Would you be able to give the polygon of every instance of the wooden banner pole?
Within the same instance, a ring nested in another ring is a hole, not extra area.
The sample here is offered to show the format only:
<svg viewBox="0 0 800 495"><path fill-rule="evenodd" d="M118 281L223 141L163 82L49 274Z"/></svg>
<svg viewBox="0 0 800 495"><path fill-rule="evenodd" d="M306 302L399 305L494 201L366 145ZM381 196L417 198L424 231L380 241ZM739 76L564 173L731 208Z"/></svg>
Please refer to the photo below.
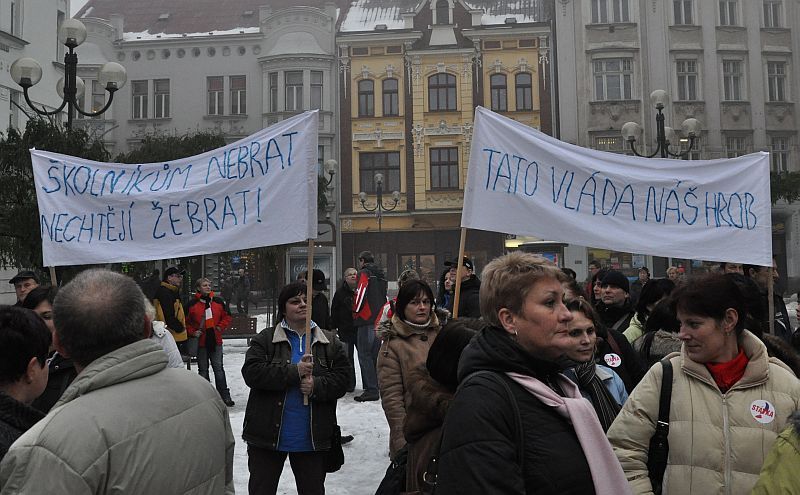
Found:
<svg viewBox="0 0 800 495"><path fill-rule="evenodd" d="M463 261L465 249L466 232L466 228L461 228L459 248L459 254L456 261L457 263L455 287L454 294L452 319L458 318L461 287L461 282L463 270Z"/></svg>
<svg viewBox="0 0 800 495"><path fill-rule="evenodd" d="M55 267L50 265L49 270L51 281L51 285L54 287L58 287L58 282Z"/></svg>
<svg viewBox="0 0 800 495"><path fill-rule="evenodd" d="M773 268L769 266L768 275L768 301L769 323L768 331L770 335L774 335L775 315L774 295L773 272Z"/></svg>
<svg viewBox="0 0 800 495"><path fill-rule="evenodd" d="M313 286L314 245L314 240L309 238L308 245L308 255L307 262L306 283L307 287L306 300L307 310L305 328L305 355L311 355L311 333ZM304 395L303 401L305 406L309 404L309 395Z"/></svg>

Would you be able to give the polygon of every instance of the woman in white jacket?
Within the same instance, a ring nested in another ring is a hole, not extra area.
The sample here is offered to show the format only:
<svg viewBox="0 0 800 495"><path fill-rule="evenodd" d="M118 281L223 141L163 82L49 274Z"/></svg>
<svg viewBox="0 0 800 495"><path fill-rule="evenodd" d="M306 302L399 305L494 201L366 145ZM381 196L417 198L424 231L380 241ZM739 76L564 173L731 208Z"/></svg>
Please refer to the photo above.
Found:
<svg viewBox="0 0 800 495"><path fill-rule="evenodd" d="M662 493L686 495L749 494L758 478L760 469L772 445L785 426L788 415L800 406L800 383L788 367L778 360L768 357L764 343L744 328L745 300L732 279L720 274L712 274L690 281L676 290L672 297L680 325L679 336L683 342L682 350L667 357L673 366L672 391L669 418L669 453ZM607 433L608 437L635 493L653 493L653 487L648 476L648 445L654 433L659 413L659 401L663 372L663 365L654 365L634 391Z"/></svg>

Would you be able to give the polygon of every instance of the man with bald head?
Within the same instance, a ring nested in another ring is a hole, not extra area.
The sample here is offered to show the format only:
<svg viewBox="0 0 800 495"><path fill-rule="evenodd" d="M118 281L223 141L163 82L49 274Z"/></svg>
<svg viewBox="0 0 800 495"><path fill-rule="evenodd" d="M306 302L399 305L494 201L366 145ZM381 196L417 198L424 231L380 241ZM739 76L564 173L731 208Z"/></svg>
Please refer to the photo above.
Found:
<svg viewBox="0 0 800 495"><path fill-rule="evenodd" d="M75 363L78 375L46 417L20 437L12 446L0 466L0 493L48 494L53 493L115 493L138 494L169 493L233 493L233 439L226 406L214 389L200 376L181 369L167 368L168 359L162 348L148 339L152 326L145 313L144 296L136 283L129 277L106 270L89 270L81 273L59 291L53 305L56 349Z"/></svg>

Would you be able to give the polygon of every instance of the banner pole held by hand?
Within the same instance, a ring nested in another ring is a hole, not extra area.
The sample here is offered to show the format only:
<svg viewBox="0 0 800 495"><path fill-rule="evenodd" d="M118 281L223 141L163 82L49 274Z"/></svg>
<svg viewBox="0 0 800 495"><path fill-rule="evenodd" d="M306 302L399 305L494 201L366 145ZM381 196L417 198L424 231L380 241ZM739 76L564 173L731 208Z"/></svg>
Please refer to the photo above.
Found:
<svg viewBox="0 0 800 495"><path fill-rule="evenodd" d="M463 261L465 249L466 228L461 227L460 239L459 254L456 261L457 263L455 287L452 318L454 319L458 317L461 286L461 281L463 270Z"/></svg>
<svg viewBox="0 0 800 495"><path fill-rule="evenodd" d="M314 239L308 239L308 252L306 278L307 289L306 296L306 300L307 310L305 328L305 347L304 354L306 355L311 354L311 331L312 309L313 274L314 254ZM304 395L303 404L308 405L309 403L309 395Z"/></svg>

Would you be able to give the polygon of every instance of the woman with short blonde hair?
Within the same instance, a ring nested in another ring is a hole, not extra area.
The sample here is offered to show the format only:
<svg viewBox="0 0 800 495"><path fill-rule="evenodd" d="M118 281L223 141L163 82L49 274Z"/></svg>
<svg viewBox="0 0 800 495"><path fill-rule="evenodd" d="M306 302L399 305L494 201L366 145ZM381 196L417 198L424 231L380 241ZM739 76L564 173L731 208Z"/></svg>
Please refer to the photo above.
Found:
<svg viewBox="0 0 800 495"><path fill-rule="evenodd" d="M515 252L493 260L483 270L480 297L481 316L489 323L462 352L458 370L459 388L445 418L439 461L437 488L441 493L566 494L630 493L624 474L610 446L592 405L582 397L576 384L560 373L564 356L575 346L567 324L574 318L564 304L562 283L569 277L544 258L530 253Z"/></svg>

